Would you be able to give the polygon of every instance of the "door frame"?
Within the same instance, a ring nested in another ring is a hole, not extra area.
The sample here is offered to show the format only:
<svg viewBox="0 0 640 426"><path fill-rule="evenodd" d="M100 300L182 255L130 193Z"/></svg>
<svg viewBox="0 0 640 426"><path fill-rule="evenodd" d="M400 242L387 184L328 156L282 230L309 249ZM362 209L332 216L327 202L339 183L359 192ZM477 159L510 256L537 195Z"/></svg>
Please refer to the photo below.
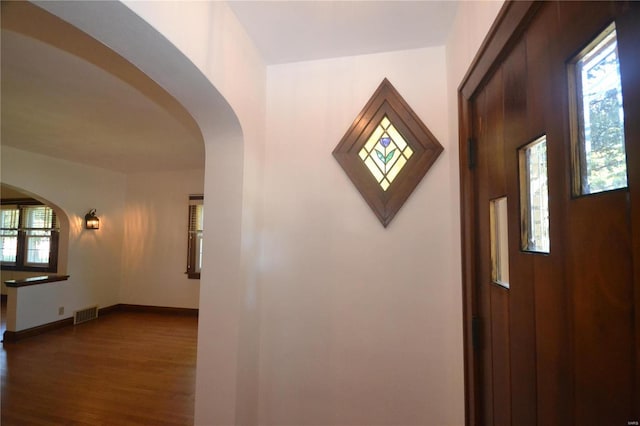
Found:
<svg viewBox="0 0 640 426"><path fill-rule="evenodd" d="M474 348L479 340L478 308L477 304L475 260L477 255L475 239L476 231L474 209L475 204L474 179L474 143L471 139L472 131L471 101L477 90L482 86L506 53L510 50L512 44L525 29L542 3L533 0L519 1L507 0L503 6L483 42L470 67L458 88L459 132L459 154L462 266L464 361L465 393L465 425L477 425L480 418L480 402L478 369L480 365L476 362Z"/></svg>

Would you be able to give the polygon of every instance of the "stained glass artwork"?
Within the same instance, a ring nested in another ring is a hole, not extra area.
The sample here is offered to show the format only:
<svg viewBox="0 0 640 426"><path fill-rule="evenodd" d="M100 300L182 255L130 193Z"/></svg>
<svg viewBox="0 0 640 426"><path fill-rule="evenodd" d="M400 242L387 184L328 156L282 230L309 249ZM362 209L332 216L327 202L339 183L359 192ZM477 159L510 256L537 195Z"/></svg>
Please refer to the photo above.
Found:
<svg viewBox="0 0 640 426"><path fill-rule="evenodd" d="M391 123L388 117L384 116L380 123L367 141L364 147L360 150L359 155L373 176L380 185L384 191L386 191L407 162L413 152L404 139Z"/></svg>
<svg viewBox="0 0 640 426"><path fill-rule="evenodd" d="M436 160L443 150L442 146L388 80L385 78L333 151L333 155L384 227L388 225Z"/></svg>

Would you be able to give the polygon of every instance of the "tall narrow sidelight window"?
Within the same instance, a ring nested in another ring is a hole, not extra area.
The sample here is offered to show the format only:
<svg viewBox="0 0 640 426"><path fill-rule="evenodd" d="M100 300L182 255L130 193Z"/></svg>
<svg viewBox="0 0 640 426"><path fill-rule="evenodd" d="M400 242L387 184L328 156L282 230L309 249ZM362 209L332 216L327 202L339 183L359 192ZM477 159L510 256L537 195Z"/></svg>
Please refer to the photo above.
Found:
<svg viewBox="0 0 640 426"><path fill-rule="evenodd" d="M501 197L490 201L490 231L492 270L492 281L497 284L509 289L509 255L508 248L507 197Z"/></svg>
<svg viewBox="0 0 640 426"><path fill-rule="evenodd" d="M544 136L527 145L519 150L521 209L522 223L521 236L521 248L525 251L544 253L550 253L549 219L548 182L547 169L547 148L546 137Z"/></svg>
<svg viewBox="0 0 640 426"><path fill-rule="evenodd" d="M615 24L611 25L590 43L569 65L570 101L572 122L571 127L573 150L573 194L579 196L627 187L627 178L625 144L623 103Z"/></svg>
<svg viewBox="0 0 640 426"><path fill-rule="evenodd" d="M11 264L15 265L17 258L17 249L19 220L19 210L17 206L2 206L0 221L0 261L4 264Z"/></svg>
<svg viewBox="0 0 640 426"><path fill-rule="evenodd" d="M202 267L203 241L203 195L191 195L189 198L189 220L188 239L187 270L188 278L195 279L199 279Z"/></svg>

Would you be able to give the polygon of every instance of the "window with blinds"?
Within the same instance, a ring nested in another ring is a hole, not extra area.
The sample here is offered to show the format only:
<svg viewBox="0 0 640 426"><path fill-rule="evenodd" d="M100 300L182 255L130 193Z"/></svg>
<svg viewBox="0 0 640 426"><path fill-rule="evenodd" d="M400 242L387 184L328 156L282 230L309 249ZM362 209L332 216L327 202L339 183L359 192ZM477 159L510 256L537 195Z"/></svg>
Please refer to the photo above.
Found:
<svg viewBox="0 0 640 426"><path fill-rule="evenodd" d="M8 204L2 205L0 212L0 258L2 269L9 270L57 272L58 231L55 213L50 207L42 205L35 205L34 202L22 204Z"/></svg>
<svg viewBox="0 0 640 426"><path fill-rule="evenodd" d="M19 223L19 210L17 206L2 206L0 220L0 260L3 265L8 264L15 264L17 259L17 247Z"/></svg>
<svg viewBox="0 0 640 426"><path fill-rule="evenodd" d="M202 267L203 217L203 195L191 195L189 198L189 220L188 239L187 270L188 278L195 279L199 279Z"/></svg>

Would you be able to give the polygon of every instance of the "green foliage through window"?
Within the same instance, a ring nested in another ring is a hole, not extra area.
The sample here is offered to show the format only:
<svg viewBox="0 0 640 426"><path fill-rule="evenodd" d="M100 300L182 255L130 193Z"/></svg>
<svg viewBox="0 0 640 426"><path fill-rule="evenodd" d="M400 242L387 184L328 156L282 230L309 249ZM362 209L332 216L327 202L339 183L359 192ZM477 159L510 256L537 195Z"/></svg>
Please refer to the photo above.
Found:
<svg viewBox="0 0 640 426"><path fill-rule="evenodd" d="M612 25L596 39L595 43L588 47L575 62L572 79L575 79L577 112L578 130L577 156L579 160L579 173L574 174L579 181L577 195L594 193L627 187L627 181L622 90L617 47L615 26Z"/></svg>

